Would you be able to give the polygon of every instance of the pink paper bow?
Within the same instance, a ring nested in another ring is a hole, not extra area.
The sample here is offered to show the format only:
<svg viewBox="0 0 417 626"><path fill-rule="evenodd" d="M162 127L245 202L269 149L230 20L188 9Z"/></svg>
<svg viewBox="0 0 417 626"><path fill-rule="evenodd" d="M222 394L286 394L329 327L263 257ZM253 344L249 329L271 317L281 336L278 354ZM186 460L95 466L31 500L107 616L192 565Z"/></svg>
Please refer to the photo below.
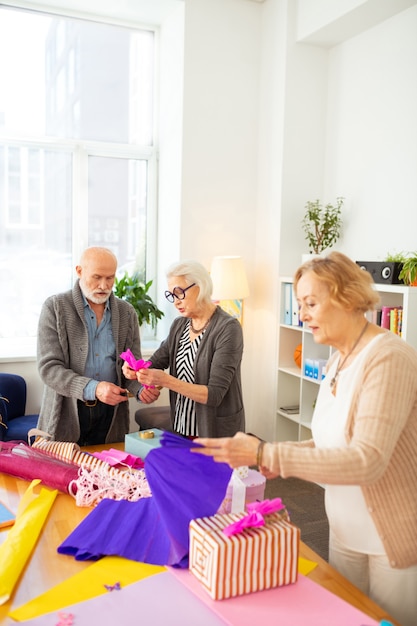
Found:
<svg viewBox="0 0 417 626"><path fill-rule="evenodd" d="M129 348L128 350L120 354L120 358L123 358L133 370L137 371L141 369L146 369L152 366L151 361L146 361L142 359L137 360ZM148 385L143 385L146 389L155 387L152 385L150 386Z"/></svg>
<svg viewBox="0 0 417 626"><path fill-rule="evenodd" d="M134 455L128 454L128 453L111 448L111 449L93 453L92 456L96 457L106 462L113 467L119 465L127 465L135 469L140 469L144 468L144 461L140 458Z"/></svg>
<svg viewBox="0 0 417 626"><path fill-rule="evenodd" d="M141 369L146 369L152 366L151 361L146 361L142 359L137 360L129 348L128 350L120 354L120 358L123 358L133 370L137 371Z"/></svg>
<svg viewBox="0 0 417 626"><path fill-rule="evenodd" d="M229 537L235 534L241 533L245 528L265 526L264 514L265 515L278 511L286 509L279 497L272 500L266 500L259 502L247 503L248 514L244 517L224 528L223 533Z"/></svg>
<svg viewBox="0 0 417 626"><path fill-rule="evenodd" d="M241 533L245 529L251 527L259 527L265 525L265 521L263 515L257 512L252 512L239 520L231 524L223 529L224 534L229 537L235 534Z"/></svg>
<svg viewBox="0 0 417 626"><path fill-rule="evenodd" d="M72 626L74 622L74 615L70 613L60 612L58 612L59 621L56 626Z"/></svg>

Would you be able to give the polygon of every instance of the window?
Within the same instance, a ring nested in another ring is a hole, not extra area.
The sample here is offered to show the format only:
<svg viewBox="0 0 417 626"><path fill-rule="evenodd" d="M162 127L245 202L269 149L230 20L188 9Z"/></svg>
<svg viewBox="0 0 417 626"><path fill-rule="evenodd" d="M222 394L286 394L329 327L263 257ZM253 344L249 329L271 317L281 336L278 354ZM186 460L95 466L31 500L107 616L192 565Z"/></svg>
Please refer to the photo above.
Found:
<svg viewBox="0 0 417 626"><path fill-rule="evenodd" d="M155 33L151 30L142 30L91 21L0 7L0 204L0 268L3 292L7 294L7 306L0 308L0 338L16 339L36 336L38 316L43 302L49 295L71 288L76 264L83 248L89 245L103 245L113 250L118 258L120 269L139 270L145 280L147 269L154 268L156 208L153 203L156 166L154 135Z"/></svg>

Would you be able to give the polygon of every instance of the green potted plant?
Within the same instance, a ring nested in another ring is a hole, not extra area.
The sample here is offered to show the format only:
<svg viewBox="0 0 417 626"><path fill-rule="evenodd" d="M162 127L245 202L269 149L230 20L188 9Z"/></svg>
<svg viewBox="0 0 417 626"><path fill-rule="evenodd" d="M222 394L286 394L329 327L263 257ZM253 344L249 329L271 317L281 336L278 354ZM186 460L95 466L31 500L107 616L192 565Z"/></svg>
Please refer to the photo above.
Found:
<svg viewBox="0 0 417 626"><path fill-rule="evenodd" d="M392 263L403 263L406 257L403 252L396 252L392 253L388 253L385 258L384 261Z"/></svg>
<svg viewBox="0 0 417 626"><path fill-rule="evenodd" d="M318 255L328 248L334 245L340 236L342 223L341 214L344 198L338 197L335 205L330 204L322 205L319 199L313 201L309 201L305 204L306 212L302 221L302 225L308 242L310 252Z"/></svg>
<svg viewBox="0 0 417 626"><path fill-rule="evenodd" d="M410 256L404 257L402 268L399 277L406 285L413 286L417 286L417 251L409 253Z"/></svg>
<svg viewBox="0 0 417 626"><path fill-rule="evenodd" d="M163 317L164 313L159 309L150 296L148 292L153 282L152 280L145 283L141 281L137 271L131 275L126 271L121 278L115 278L114 288L114 292L116 296L129 302L135 309L138 317L139 326L145 323L151 325L152 329L155 329L157 321Z"/></svg>

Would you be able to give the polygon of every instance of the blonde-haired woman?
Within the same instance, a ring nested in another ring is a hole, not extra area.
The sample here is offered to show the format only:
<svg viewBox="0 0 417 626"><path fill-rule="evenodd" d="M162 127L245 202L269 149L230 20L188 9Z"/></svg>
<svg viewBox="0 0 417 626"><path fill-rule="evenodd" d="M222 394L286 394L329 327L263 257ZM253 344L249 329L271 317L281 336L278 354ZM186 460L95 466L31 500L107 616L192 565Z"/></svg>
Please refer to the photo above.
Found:
<svg viewBox="0 0 417 626"><path fill-rule="evenodd" d="M312 439L304 442L265 443L241 433L230 439L197 439L206 447L194 451L212 455L216 461L229 463L233 467L258 463L266 476L296 477L325 485L325 500L330 529L329 558L331 564L395 618L401 626L416 626L417 609L417 352L398 336L366 320L364 312L374 309L379 297L373 288L371 275L343 254L334 252L323 258L316 258L302 265L295 273L294 284L302 322L308 327L317 343L331 345L337 350L328 364L326 377L321 383L312 421Z"/></svg>

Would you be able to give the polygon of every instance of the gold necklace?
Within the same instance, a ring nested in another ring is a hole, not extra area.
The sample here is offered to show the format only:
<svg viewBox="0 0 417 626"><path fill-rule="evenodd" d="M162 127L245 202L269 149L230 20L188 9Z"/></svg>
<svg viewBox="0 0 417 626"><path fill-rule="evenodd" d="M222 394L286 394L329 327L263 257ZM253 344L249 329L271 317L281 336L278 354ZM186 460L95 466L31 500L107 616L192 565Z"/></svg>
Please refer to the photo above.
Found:
<svg viewBox="0 0 417 626"><path fill-rule="evenodd" d="M336 387L339 374L349 356L351 355L359 343L365 332L368 326L369 322L366 320L365 324L353 346L351 349L341 362L339 356L339 362L335 373L333 377L330 382L330 388L334 396L336 392Z"/></svg>

